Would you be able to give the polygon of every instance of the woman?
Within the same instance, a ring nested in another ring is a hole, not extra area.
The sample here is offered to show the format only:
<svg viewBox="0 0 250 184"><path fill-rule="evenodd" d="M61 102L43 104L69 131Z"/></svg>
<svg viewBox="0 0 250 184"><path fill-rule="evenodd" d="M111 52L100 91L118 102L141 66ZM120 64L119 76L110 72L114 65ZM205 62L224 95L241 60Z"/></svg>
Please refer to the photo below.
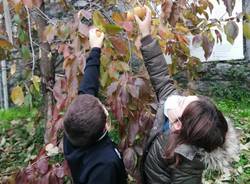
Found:
<svg viewBox="0 0 250 184"><path fill-rule="evenodd" d="M159 102L158 108L149 143L146 148L142 162L142 178L144 183L153 184L165 184L169 183L176 184L198 184L202 183L202 174L205 169L222 169L229 166L230 163L237 154L239 144L234 130L231 124L225 119L223 115L207 97L191 96L179 96L167 72L167 65L161 50L157 41L150 36L151 16L150 10L146 6L147 10L146 18L142 21L136 15L135 18L142 35L142 45L141 49L144 61Z"/></svg>

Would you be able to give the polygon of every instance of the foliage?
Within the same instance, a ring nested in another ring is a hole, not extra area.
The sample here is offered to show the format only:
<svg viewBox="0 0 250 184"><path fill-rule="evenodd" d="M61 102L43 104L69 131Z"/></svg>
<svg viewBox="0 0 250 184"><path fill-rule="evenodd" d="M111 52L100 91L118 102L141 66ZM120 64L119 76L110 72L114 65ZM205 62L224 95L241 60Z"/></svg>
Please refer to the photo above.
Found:
<svg viewBox="0 0 250 184"><path fill-rule="evenodd" d="M46 19L48 25L44 31L42 41L49 44L50 48L46 51L49 58L59 58L63 61L64 77L58 77L52 90L56 105L52 106L52 115L46 124L45 134L49 139L51 149L58 147L61 142L61 134L64 111L77 94L79 79L83 73L87 55L89 51L88 31L92 23L105 33L105 41L101 59L101 85L103 89L106 102L118 123L119 135L121 140L119 147L123 151L125 164L131 180L140 183L138 168L142 150L151 127L153 117L149 105L153 98L152 91L145 68L141 67L135 73L132 67L134 62L142 59L140 51L140 36L134 20L128 20L126 11L142 4L138 1L125 1L119 2L125 7L117 11L112 11L115 4L112 0L100 3L96 2L87 3L79 12L64 1L60 1L61 10L68 16L60 19L52 19L38 8L46 1L38 0L16 0L11 2L13 13L13 21L17 31L15 45L26 63L32 58L34 64L33 43L31 39L31 28L35 37L39 27L29 24L29 14L33 12ZM189 47L192 43L195 47L202 47L206 60L211 56L216 40L221 42L222 37L220 32L225 31L228 41L232 44L238 33L238 28L235 21L239 20L243 14L226 20L210 19L208 12L213 10L213 4L207 0L202 0L191 2L184 0L166 0L162 1L145 2L153 10L152 35L158 39L164 54L170 55L172 63L169 69L170 74L174 74L178 66L186 67L190 74L195 74L194 69L201 61L197 58L191 56ZM45 145L31 161L29 166L20 171L15 178L17 182L34 183L41 181L45 183L63 183L63 177L69 175L66 163L50 163L50 157ZM34 74L34 66L31 73L27 75L28 81L22 82L12 91L13 101L20 106L24 101L24 93L19 91L26 88L26 96L30 99L34 98L40 91L40 78ZM217 0L224 3L230 16L234 8L235 0ZM159 14L157 8L160 4L163 13ZM223 29L223 21L227 22ZM190 41L189 36L194 37ZM0 41L0 47L4 46Z"/></svg>

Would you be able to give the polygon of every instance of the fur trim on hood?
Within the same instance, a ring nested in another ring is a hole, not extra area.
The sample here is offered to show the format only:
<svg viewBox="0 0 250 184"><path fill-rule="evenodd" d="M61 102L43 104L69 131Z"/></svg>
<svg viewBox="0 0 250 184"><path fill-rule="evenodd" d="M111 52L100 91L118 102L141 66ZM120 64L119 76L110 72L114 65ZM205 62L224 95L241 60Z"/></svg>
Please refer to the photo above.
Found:
<svg viewBox="0 0 250 184"><path fill-rule="evenodd" d="M213 151L209 153L207 152L202 149L198 149L198 153L202 156L202 160L205 164L207 169L223 171L226 168L230 168L231 163L234 161L239 159L239 154L240 148L239 139L237 135L236 131L231 120L228 118L226 118L228 123L228 131L226 135L225 143L224 143L223 147L219 147Z"/></svg>

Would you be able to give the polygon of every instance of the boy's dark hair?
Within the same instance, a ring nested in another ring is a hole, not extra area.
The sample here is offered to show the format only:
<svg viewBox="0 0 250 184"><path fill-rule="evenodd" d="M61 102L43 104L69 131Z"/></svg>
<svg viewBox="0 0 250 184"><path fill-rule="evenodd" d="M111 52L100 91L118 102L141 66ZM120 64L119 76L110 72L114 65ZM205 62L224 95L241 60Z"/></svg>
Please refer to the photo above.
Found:
<svg viewBox="0 0 250 184"><path fill-rule="evenodd" d="M67 111L64 117L64 127L65 133L68 138L72 144L76 146L80 146L84 147L92 144L96 142L103 134L106 122L106 118L107 118L101 103L100 102L97 98L91 95L83 94L85 95L80 95L76 97L67 110Z"/></svg>

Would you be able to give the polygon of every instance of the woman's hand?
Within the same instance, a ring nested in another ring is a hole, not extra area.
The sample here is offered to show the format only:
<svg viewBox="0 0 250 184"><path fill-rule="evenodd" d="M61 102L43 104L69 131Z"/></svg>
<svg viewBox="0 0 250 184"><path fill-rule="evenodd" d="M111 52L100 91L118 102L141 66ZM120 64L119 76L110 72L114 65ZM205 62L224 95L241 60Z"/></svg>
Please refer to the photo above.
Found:
<svg viewBox="0 0 250 184"><path fill-rule="evenodd" d="M139 29L142 35L142 37L144 37L150 34L151 32L151 10L146 6L145 5L146 11L146 15L143 21L136 15L134 15L137 23L139 27Z"/></svg>
<svg viewBox="0 0 250 184"><path fill-rule="evenodd" d="M98 47L96 48L101 48L103 43L104 37L104 33L100 31L96 28L91 28L89 31L89 40L90 46L91 48Z"/></svg>

